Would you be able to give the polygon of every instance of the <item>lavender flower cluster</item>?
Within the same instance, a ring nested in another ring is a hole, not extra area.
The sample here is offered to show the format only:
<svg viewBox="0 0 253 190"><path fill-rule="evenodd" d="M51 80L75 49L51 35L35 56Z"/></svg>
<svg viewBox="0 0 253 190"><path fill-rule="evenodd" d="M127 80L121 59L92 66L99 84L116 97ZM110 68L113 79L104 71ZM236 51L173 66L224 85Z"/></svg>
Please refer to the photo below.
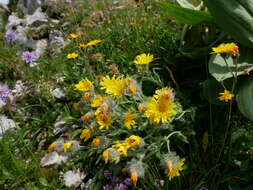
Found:
<svg viewBox="0 0 253 190"><path fill-rule="evenodd" d="M105 170L104 172L104 176L106 179L110 179L111 181L111 183L109 184L107 184L103 186L103 190L127 190L132 184L131 180L130 178L126 178L122 181L120 183L120 178L114 177L113 177L111 172L109 170Z"/></svg>

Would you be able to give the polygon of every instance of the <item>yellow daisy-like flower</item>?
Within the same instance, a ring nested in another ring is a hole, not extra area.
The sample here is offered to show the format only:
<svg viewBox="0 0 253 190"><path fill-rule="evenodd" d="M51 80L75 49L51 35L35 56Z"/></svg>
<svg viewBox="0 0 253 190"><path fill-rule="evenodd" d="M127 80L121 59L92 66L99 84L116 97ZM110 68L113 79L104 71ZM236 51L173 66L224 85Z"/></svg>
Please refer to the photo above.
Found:
<svg viewBox="0 0 253 190"><path fill-rule="evenodd" d="M140 112L144 111L146 106L144 105L146 104L139 104L137 108L138 112Z"/></svg>
<svg viewBox="0 0 253 190"><path fill-rule="evenodd" d="M132 135L131 136L125 139L125 143L126 143L128 147L133 148L138 147L141 143L142 139L138 136Z"/></svg>
<svg viewBox="0 0 253 190"><path fill-rule="evenodd" d="M126 143L121 143L118 141L114 142L117 144L112 145L112 149L113 147L118 153L119 151L120 155L127 156L127 152L129 148Z"/></svg>
<svg viewBox="0 0 253 190"><path fill-rule="evenodd" d="M80 90L78 91L84 92L92 90L93 84L93 82L92 82L86 78L84 79L82 79L78 84L74 85L75 89L76 90Z"/></svg>
<svg viewBox="0 0 253 190"><path fill-rule="evenodd" d="M79 36L77 34L71 33L70 35L69 33L69 38L71 39L75 39Z"/></svg>
<svg viewBox="0 0 253 190"><path fill-rule="evenodd" d="M85 125L94 114L92 111L91 111L87 113L82 116L81 119Z"/></svg>
<svg viewBox="0 0 253 190"><path fill-rule="evenodd" d="M94 40L92 41L91 41L86 44L79 44L79 47L85 48L88 47L93 46L103 41L101 40Z"/></svg>
<svg viewBox="0 0 253 190"><path fill-rule="evenodd" d="M110 160L112 162L116 162L116 163L118 162L120 158L120 154L114 149L113 148L109 148L105 150L102 155L103 159L105 162L106 163Z"/></svg>
<svg viewBox="0 0 253 190"><path fill-rule="evenodd" d="M76 53L69 53L67 56L68 59L76 59L79 55Z"/></svg>
<svg viewBox="0 0 253 190"><path fill-rule="evenodd" d="M57 145L58 144L53 143L51 144L50 144L48 148L48 152L52 152Z"/></svg>
<svg viewBox="0 0 253 190"><path fill-rule="evenodd" d="M177 112L178 105L174 103L174 97L172 89L167 87L156 91L156 93L147 103L147 107L145 113L144 113L146 117L150 118L151 122L158 124L158 123L162 122L162 123L171 121L174 115L177 114L178 110Z"/></svg>
<svg viewBox="0 0 253 190"><path fill-rule="evenodd" d="M168 160L166 163L166 167L167 175L169 178L169 180L173 179L175 177L180 176L180 173L179 172L183 170L183 166L185 161L185 159L182 159L178 160Z"/></svg>
<svg viewBox="0 0 253 190"><path fill-rule="evenodd" d="M148 54L142 53L144 54L141 54L135 57L134 63L138 65L147 65L153 61L154 60L154 56L152 54Z"/></svg>
<svg viewBox="0 0 253 190"><path fill-rule="evenodd" d="M86 141L91 137L91 131L88 129L84 129L81 134L80 137L82 140L83 138L85 142Z"/></svg>
<svg viewBox="0 0 253 190"><path fill-rule="evenodd" d="M238 46L234 43L228 43L226 44L221 44L217 47L212 48L213 51L212 54L230 54L234 56L237 56L239 54L239 50Z"/></svg>
<svg viewBox="0 0 253 190"><path fill-rule="evenodd" d="M100 95L96 95L94 99L92 100L91 107L98 107L102 104L103 100L103 97Z"/></svg>
<svg viewBox="0 0 253 190"><path fill-rule="evenodd" d="M117 97L123 96L124 95L125 83L123 78L119 77L116 78L114 75L111 79L109 76L107 76L105 77L101 80L100 85L102 86L101 89L105 89L107 94Z"/></svg>
<svg viewBox="0 0 253 190"><path fill-rule="evenodd" d="M135 186L136 186L138 178L138 173L136 171L132 171L134 172L131 172L131 181L134 185Z"/></svg>
<svg viewBox="0 0 253 190"><path fill-rule="evenodd" d="M218 94L221 95L217 98L221 101L225 101L226 102L231 101L234 96L230 91L226 90L223 90L225 91Z"/></svg>
<svg viewBox="0 0 253 190"><path fill-rule="evenodd" d="M137 118L137 114L132 114L130 110L128 110L128 112L124 115L123 119L124 117L124 124L128 129L132 129L132 126L135 125L136 121L135 123L134 119Z"/></svg>
<svg viewBox="0 0 253 190"><path fill-rule="evenodd" d="M64 143L63 148L64 152L66 152L76 143L72 141L67 141L69 142Z"/></svg>
<svg viewBox="0 0 253 190"><path fill-rule="evenodd" d="M128 86L128 89L132 95L136 95L137 93L137 86L133 84L132 84Z"/></svg>
<svg viewBox="0 0 253 190"><path fill-rule="evenodd" d="M99 111L95 113L96 117L96 120L99 125L100 125L99 129L101 130L105 128L108 130L110 125L111 125L113 121L110 114L109 113L105 113L101 111Z"/></svg>
<svg viewBox="0 0 253 190"><path fill-rule="evenodd" d="M101 139L99 138L94 138L92 141L91 146L94 147L98 147L100 145Z"/></svg>

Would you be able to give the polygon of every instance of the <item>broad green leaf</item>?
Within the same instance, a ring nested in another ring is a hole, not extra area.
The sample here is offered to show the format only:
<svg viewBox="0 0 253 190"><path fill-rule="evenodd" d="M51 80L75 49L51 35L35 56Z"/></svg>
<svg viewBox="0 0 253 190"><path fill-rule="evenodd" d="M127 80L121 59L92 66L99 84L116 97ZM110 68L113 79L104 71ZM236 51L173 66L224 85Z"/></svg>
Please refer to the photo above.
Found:
<svg viewBox="0 0 253 190"><path fill-rule="evenodd" d="M252 76L243 81L243 82L240 86L238 91L237 96L236 98L238 107L240 111L244 116L252 121L253 121L253 78Z"/></svg>
<svg viewBox="0 0 253 190"><path fill-rule="evenodd" d="M233 73L235 75L237 70L237 76L241 75L246 74L250 71L253 70L253 50L246 48L248 49L243 48L245 49L240 50L240 56L237 62L237 67L235 59L230 56L227 56L224 58L219 54L212 55L209 61L209 66L208 64L210 74L218 81L222 81L229 78L233 77Z"/></svg>
<svg viewBox="0 0 253 190"><path fill-rule="evenodd" d="M182 23L191 25L195 25L208 22L213 22L212 17L208 12L193 10L188 8L184 8L174 4L166 2L158 2L157 5L163 9L165 10L167 15Z"/></svg>

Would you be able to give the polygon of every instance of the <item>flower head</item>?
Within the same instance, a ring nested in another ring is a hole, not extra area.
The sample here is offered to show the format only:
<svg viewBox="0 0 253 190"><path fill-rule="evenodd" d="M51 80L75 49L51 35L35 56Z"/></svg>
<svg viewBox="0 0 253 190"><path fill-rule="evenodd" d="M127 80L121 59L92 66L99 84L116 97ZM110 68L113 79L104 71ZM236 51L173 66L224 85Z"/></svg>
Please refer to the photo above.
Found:
<svg viewBox="0 0 253 190"><path fill-rule="evenodd" d="M91 146L94 147L98 147L100 145L101 139L99 138L94 138L92 141Z"/></svg>
<svg viewBox="0 0 253 190"><path fill-rule="evenodd" d="M112 123L113 122L110 114L108 113L103 112L101 111L97 111L99 112L95 112L96 118L97 123L101 126L98 128L101 130L105 128L108 129L109 129L109 127Z"/></svg>
<svg viewBox="0 0 253 190"><path fill-rule="evenodd" d="M83 96L82 99L85 103L88 102L92 96L92 93L86 92ZM81 87L81 89L84 89ZM87 87L87 86L86 86ZM84 88L85 89L85 88ZM86 88L87 89L87 88Z"/></svg>
<svg viewBox="0 0 253 190"><path fill-rule="evenodd" d="M170 153L163 156L162 165L165 167L167 175L169 178L169 180L173 179L175 177L180 176L180 174L179 172L183 170L183 166L185 161L185 159L180 159L180 157L175 154L177 153L173 152L170 152Z"/></svg>
<svg viewBox="0 0 253 190"><path fill-rule="evenodd" d="M75 39L79 36L77 34L71 33L70 35L69 33L69 38L71 39Z"/></svg>
<svg viewBox="0 0 253 190"><path fill-rule="evenodd" d="M53 144L50 144L48 148L48 152L52 152L57 145L56 143L51 143Z"/></svg>
<svg viewBox="0 0 253 190"><path fill-rule="evenodd" d="M129 148L126 143L122 143L118 141L117 140L113 146L112 144L112 148L113 148L119 153L121 154L119 155L127 156L127 152Z"/></svg>
<svg viewBox="0 0 253 190"><path fill-rule="evenodd" d="M142 161L137 161L139 160L132 159L129 164L129 171L132 184L134 184L136 186L138 179L139 178L140 178L144 177L145 169L144 169Z"/></svg>
<svg viewBox="0 0 253 190"><path fill-rule="evenodd" d="M64 152L68 152L68 150L76 143L73 141L67 141L67 142L63 144L63 148Z"/></svg>
<svg viewBox="0 0 253 190"><path fill-rule="evenodd" d="M128 187L126 187L128 186L122 183L120 183L118 187L118 190L127 190Z"/></svg>
<svg viewBox="0 0 253 190"><path fill-rule="evenodd" d="M147 65L153 61L154 60L154 56L152 54L148 54L142 53L144 54L141 54L135 57L134 63L138 65Z"/></svg>
<svg viewBox="0 0 253 190"><path fill-rule="evenodd" d="M172 89L167 87L156 91L155 95L147 102L147 107L145 113L144 113L146 117L150 118L151 122L155 123L159 124L157 123L163 122L161 123L167 122L172 120L173 116L177 114L178 110L177 110L179 106L174 102L174 95Z"/></svg>
<svg viewBox="0 0 253 190"><path fill-rule="evenodd" d="M136 121L135 123L134 119L137 118L137 114L130 113L132 112L129 110L128 111L124 116L123 119L124 117L124 125L129 129L131 129L134 124L135 126Z"/></svg>
<svg viewBox="0 0 253 190"><path fill-rule="evenodd" d="M7 84L3 84L1 85L0 83L0 100L3 100L1 101L6 102L6 99L10 93L10 90Z"/></svg>
<svg viewBox="0 0 253 190"><path fill-rule="evenodd" d="M115 77L114 75L111 79L109 76L104 77L101 81L100 84L102 86L101 89L105 89L107 94L117 97L119 97L123 95L124 94L125 84L124 79L120 77Z"/></svg>
<svg viewBox="0 0 253 190"><path fill-rule="evenodd" d="M92 90L93 86L93 82L92 82L86 78L84 79L82 79L78 84L74 85L75 89L76 90L80 90L78 91L84 92Z"/></svg>
<svg viewBox="0 0 253 190"><path fill-rule="evenodd" d="M79 47L85 48L88 47L93 46L103 41L101 40L94 40L92 41L91 41L86 44L79 44Z"/></svg>
<svg viewBox="0 0 253 190"><path fill-rule="evenodd" d="M81 134L80 137L82 140L83 138L85 142L86 141L90 138L91 134L91 131L88 129L84 129Z"/></svg>
<svg viewBox="0 0 253 190"><path fill-rule="evenodd" d="M100 95L96 95L92 101L91 106L92 107L98 107L102 104L103 100L103 97Z"/></svg>
<svg viewBox="0 0 253 190"><path fill-rule="evenodd" d="M24 52L23 52L21 56L23 61L25 61L27 63L31 63L37 60L38 58L38 56L33 52L26 51Z"/></svg>
<svg viewBox="0 0 253 190"><path fill-rule="evenodd" d="M126 143L128 147L133 148L137 147L143 144L144 143L141 137L133 135L131 135L131 136L125 139L125 143Z"/></svg>
<svg viewBox="0 0 253 190"><path fill-rule="evenodd" d="M213 50L212 54L230 54L234 56L237 56L239 54L239 50L238 46L234 43L228 43L226 44L221 44L217 47L211 49Z"/></svg>
<svg viewBox="0 0 253 190"><path fill-rule="evenodd" d="M117 163L118 162L120 158L120 154L114 149L113 148L109 148L105 150L102 155L103 159L105 162L105 163L109 163L107 162L109 161Z"/></svg>
<svg viewBox="0 0 253 190"><path fill-rule="evenodd" d="M79 55L76 53L69 53L68 55L67 53L67 58L70 59L76 59Z"/></svg>
<svg viewBox="0 0 253 190"><path fill-rule="evenodd" d="M88 122L91 117L93 117L94 113L91 111L87 113L82 116L81 119L85 125L87 122Z"/></svg>
<svg viewBox="0 0 253 190"><path fill-rule="evenodd" d="M5 38L8 42L9 41L13 40L15 36L13 32L11 31L7 31L5 34Z"/></svg>
<svg viewBox="0 0 253 190"><path fill-rule="evenodd" d="M223 101L227 102L231 100L233 100L231 99L235 96L229 91L227 90L223 90L225 91L218 94L221 95L217 98L221 101Z"/></svg>

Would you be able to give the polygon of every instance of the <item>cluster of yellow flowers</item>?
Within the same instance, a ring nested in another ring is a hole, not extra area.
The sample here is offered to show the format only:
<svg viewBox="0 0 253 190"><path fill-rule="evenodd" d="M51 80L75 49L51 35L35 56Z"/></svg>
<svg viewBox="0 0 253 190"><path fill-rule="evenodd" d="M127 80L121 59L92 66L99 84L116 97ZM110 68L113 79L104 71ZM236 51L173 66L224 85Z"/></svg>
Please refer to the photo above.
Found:
<svg viewBox="0 0 253 190"><path fill-rule="evenodd" d="M103 41L101 40L97 39L99 40L93 40L85 44L84 43L80 43L79 46L81 48L85 48L89 47L94 46L99 43ZM80 55L74 52L72 53L67 54L67 58L70 59L75 59ZM78 34L72 33L68 35L69 39L73 40L78 38Z"/></svg>

